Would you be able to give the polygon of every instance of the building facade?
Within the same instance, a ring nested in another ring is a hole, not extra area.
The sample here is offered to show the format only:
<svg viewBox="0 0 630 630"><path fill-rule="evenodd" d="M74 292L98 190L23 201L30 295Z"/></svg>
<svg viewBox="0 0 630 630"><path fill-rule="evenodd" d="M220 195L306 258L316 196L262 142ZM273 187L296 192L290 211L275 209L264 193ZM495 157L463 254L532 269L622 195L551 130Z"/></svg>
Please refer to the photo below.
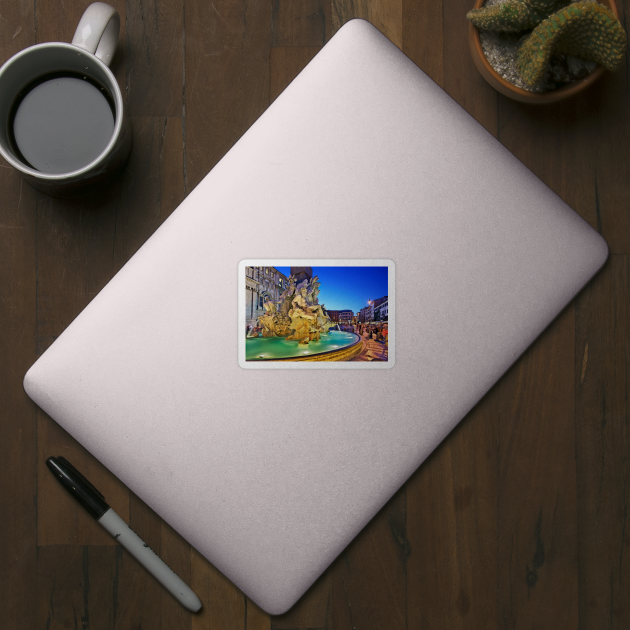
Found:
<svg viewBox="0 0 630 630"><path fill-rule="evenodd" d="M375 321L388 321L388 299L384 299L386 300L374 308L374 315Z"/></svg>
<svg viewBox="0 0 630 630"><path fill-rule="evenodd" d="M353 318L354 315L352 310L348 309L344 309L344 310L339 311L339 320L337 321L344 322L351 322Z"/></svg>
<svg viewBox="0 0 630 630"><path fill-rule="evenodd" d="M363 323L367 323L379 320L379 319L376 315L378 311L376 310L383 307L381 306L388 301L388 295L383 297L369 301L368 305L361 309L358 316L358 320Z"/></svg>
<svg viewBox="0 0 630 630"><path fill-rule="evenodd" d="M373 304L371 303L361 309L359 313L359 321L363 323L370 322L373 320L374 308Z"/></svg>
<svg viewBox="0 0 630 630"><path fill-rule="evenodd" d="M263 303L269 299L278 300L280 296L284 291L287 285L287 277L282 273L273 267L248 267L245 268L246 278L246 297L245 301L246 317L246 323L247 327L254 325L257 321L257 318L264 313Z"/></svg>

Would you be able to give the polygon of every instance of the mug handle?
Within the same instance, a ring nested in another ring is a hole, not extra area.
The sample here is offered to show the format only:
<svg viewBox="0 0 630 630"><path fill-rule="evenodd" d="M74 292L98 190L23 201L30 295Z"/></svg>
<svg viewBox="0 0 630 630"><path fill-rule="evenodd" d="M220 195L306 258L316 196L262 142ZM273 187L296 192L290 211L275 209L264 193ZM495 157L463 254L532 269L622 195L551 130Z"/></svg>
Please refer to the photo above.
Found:
<svg viewBox="0 0 630 630"><path fill-rule="evenodd" d="M80 20L71 43L93 54L109 66L113 58L116 49L120 28L120 17L116 9L103 2L95 2L87 7Z"/></svg>

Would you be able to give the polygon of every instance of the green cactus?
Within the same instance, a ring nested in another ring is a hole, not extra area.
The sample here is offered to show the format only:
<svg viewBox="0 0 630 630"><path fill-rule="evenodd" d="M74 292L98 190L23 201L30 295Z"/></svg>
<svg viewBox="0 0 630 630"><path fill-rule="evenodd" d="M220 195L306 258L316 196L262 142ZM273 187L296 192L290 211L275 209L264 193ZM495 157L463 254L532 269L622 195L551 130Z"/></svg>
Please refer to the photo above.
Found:
<svg viewBox="0 0 630 630"><path fill-rule="evenodd" d="M469 11L466 16L474 25L483 30L512 33L519 32L533 28L555 11L567 4L568 0L508 0L501 3Z"/></svg>
<svg viewBox="0 0 630 630"><path fill-rule="evenodd" d="M624 56L627 40L625 32L614 14L607 8L595 2L586 0L568 5L539 24L523 42L519 49L517 60L517 68L523 79L528 85L534 85L544 77L551 56L555 53L562 53L571 55L600 64L609 70L617 69Z"/></svg>

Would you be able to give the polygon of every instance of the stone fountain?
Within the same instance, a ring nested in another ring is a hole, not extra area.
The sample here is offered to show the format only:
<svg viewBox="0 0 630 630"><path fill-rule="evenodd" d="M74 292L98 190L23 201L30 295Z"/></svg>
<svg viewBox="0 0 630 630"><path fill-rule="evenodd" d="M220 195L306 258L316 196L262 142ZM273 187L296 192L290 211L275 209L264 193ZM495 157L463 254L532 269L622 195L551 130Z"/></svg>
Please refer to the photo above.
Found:
<svg viewBox="0 0 630 630"><path fill-rule="evenodd" d="M291 275L285 290L277 300L268 300L263 305L266 313L258 317L257 323L262 329L262 337L283 337L287 340L295 340L300 345L306 345L313 341L319 341L322 334L328 334L333 323L327 315L323 304L319 304L318 298L320 283L317 276L304 280L298 284L295 276Z"/></svg>

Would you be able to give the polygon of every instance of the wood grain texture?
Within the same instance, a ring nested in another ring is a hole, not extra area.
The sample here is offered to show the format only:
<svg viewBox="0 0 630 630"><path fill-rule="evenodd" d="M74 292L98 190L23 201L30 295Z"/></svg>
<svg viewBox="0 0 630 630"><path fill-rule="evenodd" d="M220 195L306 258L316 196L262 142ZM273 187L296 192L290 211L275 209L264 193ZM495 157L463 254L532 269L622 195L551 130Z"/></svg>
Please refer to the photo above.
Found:
<svg viewBox="0 0 630 630"><path fill-rule="evenodd" d="M4 160L0 158L0 443L3 454L0 460L0 595L0 619L10 621L17 630L35 627L35 611L32 601L37 568L37 409L25 395L22 386L23 375L37 355L33 332L36 326L35 314L37 270L36 245L33 235L36 229L36 194ZM4 62L22 48L35 43L36 38L33 2L20 1L0 6L0 64Z"/></svg>
<svg viewBox="0 0 630 630"><path fill-rule="evenodd" d="M0 568L0 618L14 620L16 629L33 627L33 610L29 603L36 571L37 517L37 408L28 399L22 388L22 380L25 372L37 357L34 333L36 326L35 306L36 300L36 272L37 266L35 242L32 237L36 228L36 195L4 161L0 159L0 200L11 200L11 203L0 202L0 439L3 453L0 463Z"/></svg>
<svg viewBox="0 0 630 630"><path fill-rule="evenodd" d="M56 2L52 0L33 0L36 36L36 43L52 42L56 41L65 42L71 42L79 21L89 2ZM114 7L119 12L121 24L118 44L114 58L110 67L121 87L124 96L126 92L125 76L126 72L126 4L124 0L112 0L107 3Z"/></svg>
<svg viewBox="0 0 630 630"><path fill-rule="evenodd" d="M275 100L321 49L321 47L273 47L270 52L270 101Z"/></svg>
<svg viewBox="0 0 630 630"><path fill-rule="evenodd" d="M124 599L125 607L116 621L119 628L146 627L158 630L190 630L192 623L192 614L188 611L152 576L129 554L125 552L120 555L117 577L122 593L133 592L135 596ZM136 496L132 494L130 498L130 526L147 545L174 571L189 585L191 575L191 547Z"/></svg>
<svg viewBox="0 0 630 630"><path fill-rule="evenodd" d="M272 0L272 46L289 47L304 47L321 46L327 42L330 37L331 23L331 5L329 1L323 0Z"/></svg>
<svg viewBox="0 0 630 630"><path fill-rule="evenodd" d="M36 15L34 3L28 0L17 0L16 2L8 3L2 5L2 20L0 20L0 62L3 63L13 55L26 47L37 43L36 20Z"/></svg>
<svg viewBox="0 0 630 630"><path fill-rule="evenodd" d="M544 108L544 117L536 106L513 102L501 95L498 100L498 136L501 142L521 160L607 239L611 253L628 253L630 238L627 212L621 210L630 205L630 182L627 176L628 159L622 148L630 139L627 118L627 108L620 104L628 101L628 93L623 75L619 73L604 76L593 90L585 92L566 102L556 103ZM529 136L524 142L525 133Z"/></svg>
<svg viewBox="0 0 630 630"><path fill-rule="evenodd" d="M38 596L34 606L37 620L32 628L45 628L49 630L67 630L73 628L87 628L99 630L107 630L113 628L115 612L117 612L116 547L106 547L74 545L64 546L42 547L38 550L38 571L35 586Z"/></svg>
<svg viewBox="0 0 630 630"><path fill-rule="evenodd" d="M443 56L444 78L443 88L452 97L492 134L497 137L497 104L498 94L488 85L475 68L468 47L468 25L464 16L471 7L468 0L443 0L442 10L443 16Z"/></svg>
<svg viewBox="0 0 630 630"><path fill-rule="evenodd" d="M271 630L310 629L325 629L332 628L333 620L332 599L333 577L334 569L332 568L326 571L307 591L297 603L286 614L271 616Z"/></svg>
<svg viewBox="0 0 630 630"><path fill-rule="evenodd" d="M125 50L128 113L132 116L181 116L183 107L183 0L172 0L168 3L157 0L136 0L127 4L126 13L127 40L131 43Z"/></svg>
<svg viewBox="0 0 630 630"><path fill-rule="evenodd" d="M208 172L262 113L269 104L269 49L271 42L271 13L269 3L259 0L244 3L222 0L211 3L195 2L186 5L185 20L185 85L186 191L191 191Z"/></svg>
<svg viewBox="0 0 630 630"><path fill-rule="evenodd" d="M613 255L601 273L576 301L576 355L575 360L578 515L579 608L580 628L624 628L630 626L630 570L628 562L630 551L630 530L627 519L630 507L630 434L628 427L630 416L630 404L627 393L630 388L630 372L628 365L630 354L630 335L628 329L630 318L630 259L626 256Z"/></svg>
<svg viewBox="0 0 630 630"><path fill-rule="evenodd" d="M623 630L630 626L628 502L630 303L629 63L574 100L540 108L515 103L495 93L478 74L468 54L465 14L473 2L413 0L143 0L134 3L112 0L122 17L121 40L112 68L126 98L134 131L133 151L124 174L104 192L73 201L51 199L34 191L6 164L0 161L0 443L4 445L0 481L0 626L17 630L64 629L308 630L464 628L566 628ZM244 595L31 402L22 391L22 376L37 358L136 251L340 27L355 16L371 21L609 241L612 256L600 274L479 404L287 614L269 617ZM205 605L200 614L190 615L56 486L43 462L50 454L65 454L87 474L121 515L197 592ZM87 2L42 0L0 0L0 63L29 44L70 40ZM628 0L618 2L622 23L627 22Z"/></svg>
<svg viewBox="0 0 630 630"><path fill-rule="evenodd" d="M408 630L419 630L426 628L485 628L496 616L498 497L498 425L501 388L493 388L411 478L407 484L407 534L411 548L407 566Z"/></svg>
<svg viewBox="0 0 630 630"><path fill-rule="evenodd" d="M94 519L84 510L80 510L68 492L64 490L45 465L46 459L51 456L64 456L101 491L120 516L128 521L129 515L128 491L124 485L42 411L38 410L37 432L38 436L38 490L37 494L38 526L38 546L61 545L116 545L115 541L103 528L95 526Z"/></svg>
<svg viewBox="0 0 630 630"><path fill-rule="evenodd" d="M110 253L114 271L118 271L144 243L179 204L184 197L182 119L177 117L131 117L134 134L132 153L125 171L120 179L114 216L115 224Z"/></svg>
<svg viewBox="0 0 630 630"><path fill-rule="evenodd" d="M440 53L443 49L443 8L442 1L430 0L403 0L402 11L403 28L402 32L403 52L440 86L444 88L444 57Z"/></svg>
<svg viewBox="0 0 630 630"><path fill-rule="evenodd" d="M251 605L241 591L234 586L231 582L195 550L193 550L191 568L191 588L198 594L204 605L199 614L195 615L192 626L193 630L246 630L248 609Z"/></svg>
<svg viewBox="0 0 630 630"><path fill-rule="evenodd" d="M574 306L569 306L504 377L501 383L498 483L497 623L503 623L508 628L576 628L578 623L575 425L574 347L575 341Z"/></svg>
<svg viewBox="0 0 630 630"><path fill-rule="evenodd" d="M332 30L333 34L350 19L359 18L367 20L377 28L401 49L403 48L402 39L403 31L402 24L403 0L332 0Z"/></svg>
<svg viewBox="0 0 630 630"><path fill-rule="evenodd" d="M590 175L591 185L595 192L595 202L589 215L589 220L602 234L607 241L612 253L630 254L630 214L627 210L630 206L630 179L628 175L628 152L624 149L630 144L630 125L628 121L628 104L630 100L630 64L627 60L618 73L606 75L599 81L596 94L588 95L594 99L595 117L588 122L589 136L588 142L593 168ZM621 9L625 8L625 24L630 12L625 2ZM626 25L626 33L630 30Z"/></svg>
<svg viewBox="0 0 630 630"><path fill-rule="evenodd" d="M406 532L406 490L404 486L387 504L368 525L342 553L332 566L333 587L332 592L332 626L337 630L352 630L356 628L387 628L391 630L404 630L407 626L407 597L406 580L407 560L410 553L410 546Z"/></svg>

